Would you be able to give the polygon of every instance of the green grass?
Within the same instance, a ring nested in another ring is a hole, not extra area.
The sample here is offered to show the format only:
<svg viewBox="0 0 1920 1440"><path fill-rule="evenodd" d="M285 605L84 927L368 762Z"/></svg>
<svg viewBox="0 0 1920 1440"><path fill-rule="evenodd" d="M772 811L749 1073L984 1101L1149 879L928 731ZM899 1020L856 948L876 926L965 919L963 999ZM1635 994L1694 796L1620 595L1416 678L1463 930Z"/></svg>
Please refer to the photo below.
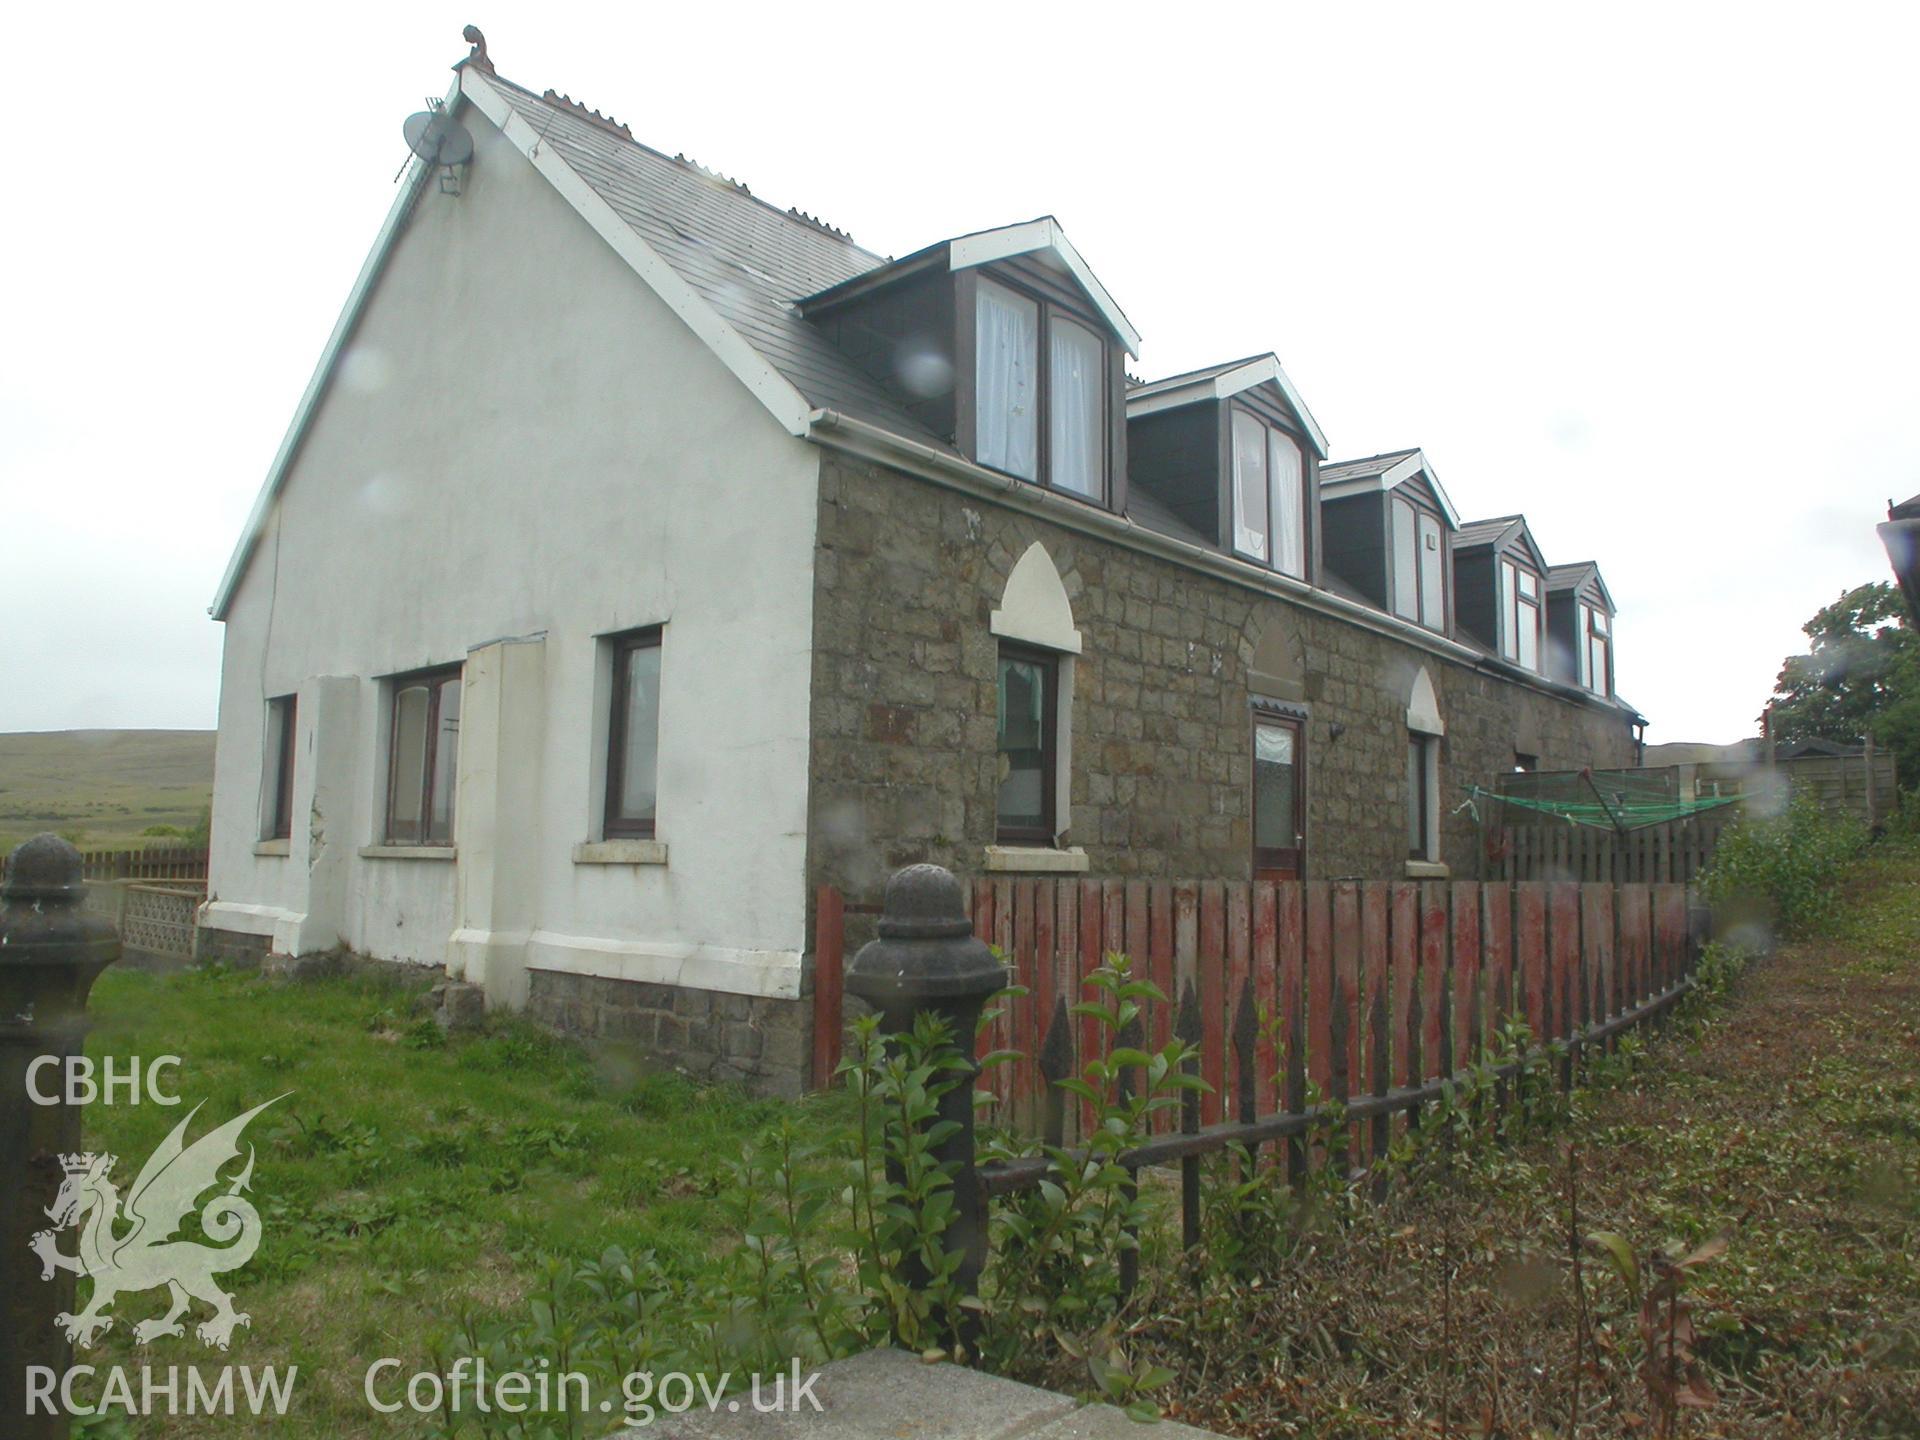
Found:
<svg viewBox="0 0 1920 1440"><path fill-rule="evenodd" d="M210 731L93 730L0 734L0 849L8 849L34 834L52 829L93 848L128 842L150 826L169 825L186 831L198 823L211 798L215 733Z"/></svg>
<svg viewBox="0 0 1920 1440"><path fill-rule="evenodd" d="M642 1069L634 1055L564 1042L516 1021L450 1041L412 1011L410 993L367 979L289 985L229 971L191 971L167 977L110 970L95 989L90 1056L182 1056L176 1086L184 1106L89 1106L86 1145L118 1154L121 1185L193 1104L204 1102L193 1136L283 1092L246 1134L259 1151L252 1192L265 1226L255 1260L225 1281L253 1320L226 1357L204 1349L191 1333L135 1351L128 1336L134 1322L165 1309L163 1292L123 1296L113 1307L119 1321L89 1361L130 1364L298 1364L295 1435L353 1436L404 1433L395 1422L369 1413L358 1388L369 1358L389 1355L424 1364L428 1337L466 1312L502 1317L522 1311L548 1257L592 1258L614 1243L691 1267L736 1238L719 1233L715 1195L746 1141L783 1114L813 1135L841 1131L851 1123L837 1096L784 1105ZM142 1422L138 1433L172 1436L231 1433L185 1419Z"/></svg>

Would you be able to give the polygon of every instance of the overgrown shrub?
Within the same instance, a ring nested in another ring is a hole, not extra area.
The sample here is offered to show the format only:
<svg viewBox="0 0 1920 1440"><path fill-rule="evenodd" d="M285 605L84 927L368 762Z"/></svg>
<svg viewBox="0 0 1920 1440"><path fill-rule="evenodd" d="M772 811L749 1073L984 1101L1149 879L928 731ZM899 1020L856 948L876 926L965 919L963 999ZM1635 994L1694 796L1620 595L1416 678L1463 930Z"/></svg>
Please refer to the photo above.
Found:
<svg viewBox="0 0 1920 1440"><path fill-rule="evenodd" d="M1838 906L1840 882L1867 842L1866 830L1855 818L1825 812L1811 797L1796 796L1780 814L1744 817L1722 835L1709 868L1701 875L1701 892L1720 911L1758 910L1782 937L1798 938L1821 933L1829 927Z"/></svg>

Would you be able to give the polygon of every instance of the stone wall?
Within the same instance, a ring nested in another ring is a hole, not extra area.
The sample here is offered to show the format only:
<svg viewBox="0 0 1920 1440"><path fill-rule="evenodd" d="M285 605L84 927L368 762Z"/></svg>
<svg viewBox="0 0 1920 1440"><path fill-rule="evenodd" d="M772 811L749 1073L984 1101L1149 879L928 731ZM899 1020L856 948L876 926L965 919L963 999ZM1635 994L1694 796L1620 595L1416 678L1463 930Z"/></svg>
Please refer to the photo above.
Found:
<svg viewBox="0 0 1920 1440"><path fill-rule="evenodd" d="M260 967L271 949L271 936L262 934L253 934L202 926L195 931L193 961L197 965L218 965L239 969L256 969Z"/></svg>
<svg viewBox="0 0 1920 1440"><path fill-rule="evenodd" d="M882 467L830 453L823 456L816 584L809 881L839 885L853 901L873 901L891 868L923 859L979 874L996 826L996 639L988 626L1015 563L1034 540L1045 545L1063 582L1085 647L1074 668L1071 843L1086 848L1093 875L1247 878L1251 871L1249 675L1258 649L1265 669L1276 642L1293 657L1307 712L1307 877L1398 877L1406 862L1407 705L1418 668L1428 669L1447 731L1440 756L1444 811L1452 812L1464 782L1488 783L1525 752L1549 769L1633 764L1634 747L1625 710L1555 695L1255 590ZM1461 878L1477 874L1478 841L1471 817L1446 813L1442 856Z"/></svg>
<svg viewBox="0 0 1920 1440"><path fill-rule="evenodd" d="M811 1001L752 997L669 985L587 976L532 969L526 1011L530 1017L565 1034L607 1043L632 1045L649 1065L674 1067L705 1081L733 1081L760 1095L789 1098L802 1094L808 1076L812 1024Z"/></svg>

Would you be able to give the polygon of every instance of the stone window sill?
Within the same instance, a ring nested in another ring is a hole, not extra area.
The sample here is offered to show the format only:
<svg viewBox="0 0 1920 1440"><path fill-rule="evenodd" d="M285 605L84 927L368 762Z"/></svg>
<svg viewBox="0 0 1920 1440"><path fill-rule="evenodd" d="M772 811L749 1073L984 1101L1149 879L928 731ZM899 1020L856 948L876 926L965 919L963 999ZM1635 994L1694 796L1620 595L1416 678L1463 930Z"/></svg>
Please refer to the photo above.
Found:
<svg viewBox="0 0 1920 1440"><path fill-rule="evenodd" d="M286 838L264 839L256 842L252 848L252 853L256 856L272 856L285 857L290 854L290 840Z"/></svg>
<svg viewBox="0 0 1920 1440"><path fill-rule="evenodd" d="M374 844L360 847L357 853L361 859L384 859L453 862L456 858L456 848L451 846L431 846Z"/></svg>
<svg viewBox="0 0 1920 1440"><path fill-rule="evenodd" d="M659 839L613 839L575 844L572 851L572 862L579 865L666 865L668 861L668 845Z"/></svg>
<svg viewBox="0 0 1920 1440"><path fill-rule="evenodd" d="M1444 863L1410 860L1405 864L1405 873L1408 878L1417 879L1446 879L1450 877L1450 868Z"/></svg>
<svg viewBox="0 0 1920 1440"><path fill-rule="evenodd" d="M1090 867L1089 857L1081 847L1057 848L989 845L985 850L985 869L990 872L1049 874L1086 873Z"/></svg>

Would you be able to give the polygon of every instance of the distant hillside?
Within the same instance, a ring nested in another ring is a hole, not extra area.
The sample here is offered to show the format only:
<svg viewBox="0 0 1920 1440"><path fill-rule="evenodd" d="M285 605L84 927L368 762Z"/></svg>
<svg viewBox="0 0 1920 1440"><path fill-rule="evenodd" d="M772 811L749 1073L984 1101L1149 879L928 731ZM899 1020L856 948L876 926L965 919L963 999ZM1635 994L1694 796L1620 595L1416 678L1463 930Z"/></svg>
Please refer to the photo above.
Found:
<svg viewBox="0 0 1920 1440"><path fill-rule="evenodd" d="M187 832L199 823L211 799L215 732L175 730L91 730L0 734L0 843L7 848L40 831L55 830L90 847L129 842L150 826L168 825Z"/></svg>

